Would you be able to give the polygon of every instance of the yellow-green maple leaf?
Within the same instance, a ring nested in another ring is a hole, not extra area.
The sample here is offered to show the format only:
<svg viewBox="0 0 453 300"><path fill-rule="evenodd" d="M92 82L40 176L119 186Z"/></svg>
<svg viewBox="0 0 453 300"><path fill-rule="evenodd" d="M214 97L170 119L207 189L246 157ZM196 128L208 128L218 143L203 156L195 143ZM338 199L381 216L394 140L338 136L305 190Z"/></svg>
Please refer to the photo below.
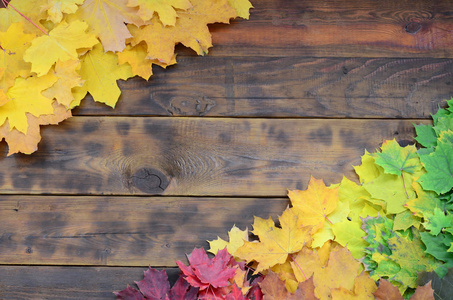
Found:
<svg viewBox="0 0 453 300"><path fill-rule="evenodd" d="M311 177L307 190L303 191L297 190L287 192L293 206L295 212L299 218L299 222L305 226L309 225L314 226L315 231L323 227L326 220L330 223L333 223L328 219L328 215L332 213L336 209L338 201L338 187L334 188L330 188L326 187L323 181Z"/></svg>
<svg viewBox="0 0 453 300"><path fill-rule="evenodd" d="M83 5L79 7L76 13L68 16L68 20L83 20L88 23L90 32L96 35L101 41L105 51L116 51L121 52L126 46L125 41L132 36L131 35L125 24L134 24L138 26L144 25L143 21L138 15L138 8L127 7L127 0L85 0Z"/></svg>
<svg viewBox="0 0 453 300"><path fill-rule="evenodd" d="M81 77L77 72L81 65L81 62L78 60L69 60L64 62L58 61L55 66L53 73L59 80L50 88L43 92L43 95L51 99L55 99L61 104L68 108L73 100L74 102L74 97L71 91L74 87L82 87L84 82Z"/></svg>
<svg viewBox="0 0 453 300"><path fill-rule="evenodd" d="M308 226L302 227L298 225L298 218L290 209L286 209L279 219L281 228L276 227L274 221L270 218L266 220L255 216L252 233L259 237L260 242L247 242L236 251L234 255L249 262L254 261L258 262L256 273L269 268L277 264L284 264L290 254L300 251L305 244L311 241L311 227Z"/></svg>
<svg viewBox="0 0 453 300"><path fill-rule="evenodd" d="M85 81L84 86L74 88L78 96L71 105L71 108L78 104L88 91L95 101L104 103L112 107L115 107L121 93L116 81L120 79L126 80L134 75L129 64L118 65L118 58L116 54L109 52L105 53L101 44L98 44L82 58L82 65L79 73Z"/></svg>
<svg viewBox="0 0 453 300"><path fill-rule="evenodd" d="M367 234L361 229L361 225L356 222L346 220L332 225L331 224L333 232L335 236L335 241L341 245L348 248L354 258L358 259L362 258L365 254L364 250L369 244L363 239Z"/></svg>
<svg viewBox="0 0 453 300"><path fill-rule="evenodd" d="M229 5L228 0L214 0L210 1L196 0L191 0L193 7L185 11L178 13L179 17L174 26L165 26L155 18L151 19L150 24L141 28L130 25L128 27L133 36L131 40L132 46L144 41L148 44L148 58L160 60L160 62L169 63L174 54L174 48L176 44L181 43L187 47L192 48L198 55L203 55L208 52L208 48L212 46L211 36L207 24L219 22L228 23L230 19L237 16L236 11Z"/></svg>
<svg viewBox="0 0 453 300"><path fill-rule="evenodd" d="M0 32L0 44L3 49L0 49L0 70L4 70L0 74L0 89L3 89L4 93L14 84L16 78L20 76L25 78L29 76L31 65L23 60L23 56L27 48L31 45L31 41L35 38L35 34L24 34L22 23L15 23L10 26L6 32Z"/></svg>
<svg viewBox="0 0 453 300"><path fill-rule="evenodd" d="M32 46L25 51L24 60L32 63L32 72L36 72L40 76L47 74L53 64L59 60L63 62L69 60L74 60L78 59L77 49L84 48L90 48L98 43L98 41L94 35L85 32L88 27L86 23L76 20L68 24L64 21L57 25L54 29L49 32L49 35L42 36L37 38L32 41Z"/></svg>
<svg viewBox="0 0 453 300"><path fill-rule="evenodd" d="M20 77L16 79L14 86L9 89L7 93L9 100L7 103L0 107L0 124L4 124L7 119L9 123L10 129L16 128L17 130L26 134L28 129L27 114L28 112L36 117L47 114L53 114L54 110L52 104L52 100L43 96L41 92L50 87L57 81L57 77L52 74L48 74L40 77L30 77L26 79Z"/></svg>
<svg viewBox="0 0 453 300"><path fill-rule="evenodd" d="M160 20L164 26L174 26L176 21L177 15L176 9L182 10L186 10L192 7L190 1L186 0L128 0L128 7L139 7L138 15L142 18L143 21L148 21L152 19L154 13L158 14Z"/></svg>
<svg viewBox="0 0 453 300"><path fill-rule="evenodd" d="M224 249L226 247L228 252L233 255L244 243L246 241L248 241L248 229L244 230L241 230L234 225L228 233L229 238L229 242L224 240L219 237L215 240L209 241L210 247L209 252L216 254L220 250Z"/></svg>
<svg viewBox="0 0 453 300"><path fill-rule="evenodd" d="M46 10L48 15L47 19L57 24L61 22L63 18L63 13L67 14L71 14L76 12L78 8L78 4L79 5L83 4L84 0L47 0L47 4L46 4L44 9Z"/></svg>

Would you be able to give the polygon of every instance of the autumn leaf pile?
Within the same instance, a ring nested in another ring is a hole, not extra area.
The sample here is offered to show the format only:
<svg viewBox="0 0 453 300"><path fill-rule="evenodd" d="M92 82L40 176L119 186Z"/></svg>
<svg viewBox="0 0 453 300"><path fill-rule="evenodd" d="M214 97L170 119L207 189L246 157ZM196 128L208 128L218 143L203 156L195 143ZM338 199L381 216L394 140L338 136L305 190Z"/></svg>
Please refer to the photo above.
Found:
<svg viewBox="0 0 453 300"><path fill-rule="evenodd" d="M39 126L58 123L71 116L71 109L79 105L88 92L95 101L114 107L121 93L116 80L139 76L148 80L152 74L152 65L165 67L176 63L175 45L180 43L192 49L199 55L204 55L212 45L207 23L229 23L230 19L238 17L247 18L251 3L247 0L10 0L1 0L6 8L0 8L0 140L5 139L9 147L9 155L19 152L29 154L37 150L37 145L40 140Z"/></svg>
<svg viewBox="0 0 453 300"><path fill-rule="evenodd" d="M189 266L177 262L182 272L181 277L173 288L179 290L183 283L184 297L173 297L169 285L158 295L148 292L156 288L150 288L157 277L150 272L164 272L151 269L145 273L145 280L138 283L140 291L130 287L116 294L119 299L297 299L412 299L450 299L453 291L453 98L447 102L447 108L439 110L433 117L433 125L415 125L419 149L414 145L401 146L394 140L385 141L380 148L373 153L365 152L361 159L361 164L354 167L358 177L358 183L345 178L338 184L326 186L323 181L312 177L306 190L289 190L288 195L291 203L277 220L255 217L252 232L234 227L229 231L229 241L218 239L209 242L214 258L209 258L203 249L196 249L188 256Z"/></svg>

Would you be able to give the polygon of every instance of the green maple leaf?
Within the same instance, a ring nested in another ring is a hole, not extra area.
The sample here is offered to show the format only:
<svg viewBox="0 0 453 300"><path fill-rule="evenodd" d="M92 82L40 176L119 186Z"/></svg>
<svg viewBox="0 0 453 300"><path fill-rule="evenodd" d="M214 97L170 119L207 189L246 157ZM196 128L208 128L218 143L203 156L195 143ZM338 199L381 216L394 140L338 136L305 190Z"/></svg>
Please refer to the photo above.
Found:
<svg viewBox="0 0 453 300"><path fill-rule="evenodd" d="M376 164L384 168L384 172L388 174L392 174L396 175L401 176L403 171L409 173L413 174L414 173L422 168L421 164L416 152L416 148L413 144L405 147L401 147L395 140L388 140L384 142L381 148L381 152L378 152L374 154Z"/></svg>
<svg viewBox="0 0 453 300"><path fill-rule="evenodd" d="M423 124L419 124L419 125L414 124L417 136L416 135L415 140L422 146L428 148L435 147L437 144L437 136L435 131L432 126Z"/></svg>
<svg viewBox="0 0 453 300"><path fill-rule="evenodd" d="M430 233L435 236L439 234L444 228L452 227L453 223L453 215L449 214L445 214L441 209L437 208L435 208L433 214L427 221L428 222L423 223L424 227L428 230L430 230Z"/></svg>
<svg viewBox="0 0 453 300"><path fill-rule="evenodd" d="M447 233L441 234L437 236L434 236L428 232L420 232L421 238L426 247L425 252L431 255L435 258L445 263L444 265L438 266L435 271L442 277L445 273L447 269L453 266L453 253L448 251L453 241L453 234Z"/></svg>
<svg viewBox="0 0 453 300"><path fill-rule="evenodd" d="M453 185L453 145L447 139L443 138L438 140L438 143L435 151L428 155L424 155L420 156L421 161L426 169L427 173L422 175L419 180L423 189L435 191L437 194L445 193L452 189Z"/></svg>

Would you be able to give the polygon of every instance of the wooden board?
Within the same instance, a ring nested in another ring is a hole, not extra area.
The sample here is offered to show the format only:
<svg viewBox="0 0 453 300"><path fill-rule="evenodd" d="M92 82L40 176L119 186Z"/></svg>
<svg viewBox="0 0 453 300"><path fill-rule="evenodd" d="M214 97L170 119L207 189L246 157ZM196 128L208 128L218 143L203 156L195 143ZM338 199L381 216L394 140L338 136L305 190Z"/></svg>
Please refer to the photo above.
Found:
<svg viewBox="0 0 453 300"><path fill-rule="evenodd" d="M91 97L87 98L81 108L75 110L74 115L172 116L273 117L324 117L347 118L429 118L445 100L453 96L453 59L392 59L340 58L268 57L244 57L228 58L207 56L209 57L181 57L178 65L165 70L156 66L154 75L149 82L138 78L119 82L122 92L121 99L114 110L102 104L94 104Z"/></svg>
<svg viewBox="0 0 453 300"><path fill-rule="evenodd" d="M206 240L214 240L218 236L228 240L227 232L235 223L240 229L251 228L254 216L265 218L271 216L275 219L281 214L289 203L288 198L211 198L135 197L74 197L52 196L2 196L0 200L0 218L2 222L0 240L0 264L74 265L117 266L175 266L175 260L185 261L185 254L192 252L194 247L208 247Z"/></svg>
<svg viewBox="0 0 453 300"><path fill-rule="evenodd" d="M396 1L392 0L378 1L370 0L352 1L336 0L324 1L310 0L306 1L294 0L261 0L255 2L256 9L252 13L249 21L234 21L232 25L216 25L212 26L214 48L210 51L210 55L227 56L243 55L254 56L287 56L350 57L452 57L453 31L453 1Z"/></svg>
<svg viewBox="0 0 453 300"><path fill-rule="evenodd" d="M114 299L113 291L119 291L126 288L127 284L135 286L134 281L140 281L146 268L102 267L50 267L36 266L31 268L27 266L0 266L0 299L16 300L29 299L53 299L57 300L68 299ZM169 277L170 281L175 281L179 275L179 269L168 268L166 271Z"/></svg>
<svg viewBox="0 0 453 300"><path fill-rule="evenodd" d="M153 194L196 196L272 196L285 197L287 189L304 188L312 175L329 183L338 182L344 174L351 178L355 178L352 166L359 164L365 149L373 152L384 140L396 138L406 144L414 137L413 120L298 119L270 119L174 118L76 117L58 126L46 127L43 131L44 143L40 143L40 150L31 156L17 155L2 159L1 190L3 194L102 194L106 195ZM6 147L3 146L2 155L6 155Z"/></svg>

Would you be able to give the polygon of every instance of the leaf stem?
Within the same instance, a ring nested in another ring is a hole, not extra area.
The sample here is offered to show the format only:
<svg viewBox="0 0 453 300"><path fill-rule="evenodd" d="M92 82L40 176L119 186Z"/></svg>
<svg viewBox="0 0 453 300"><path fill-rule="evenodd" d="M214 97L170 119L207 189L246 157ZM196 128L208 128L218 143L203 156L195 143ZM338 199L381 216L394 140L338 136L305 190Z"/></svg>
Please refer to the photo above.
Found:
<svg viewBox="0 0 453 300"><path fill-rule="evenodd" d="M407 199L409 199L409 197L406 187L404 178L404 174L402 172L401 175L404 189L406 194Z"/></svg>
<svg viewBox="0 0 453 300"><path fill-rule="evenodd" d="M305 280L309 279L307 277L300 266L295 259L292 254L289 254L290 257L299 269L304 277Z"/></svg>
<svg viewBox="0 0 453 300"><path fill-rule="evenodd" d="M34 26L41 31L46 35L48 35L48 32L39 26L29 18L27 17L23 14L6 0L1 0L4 6L6 7L10 7L14 10L20 15L28 21Z"/></svg>

